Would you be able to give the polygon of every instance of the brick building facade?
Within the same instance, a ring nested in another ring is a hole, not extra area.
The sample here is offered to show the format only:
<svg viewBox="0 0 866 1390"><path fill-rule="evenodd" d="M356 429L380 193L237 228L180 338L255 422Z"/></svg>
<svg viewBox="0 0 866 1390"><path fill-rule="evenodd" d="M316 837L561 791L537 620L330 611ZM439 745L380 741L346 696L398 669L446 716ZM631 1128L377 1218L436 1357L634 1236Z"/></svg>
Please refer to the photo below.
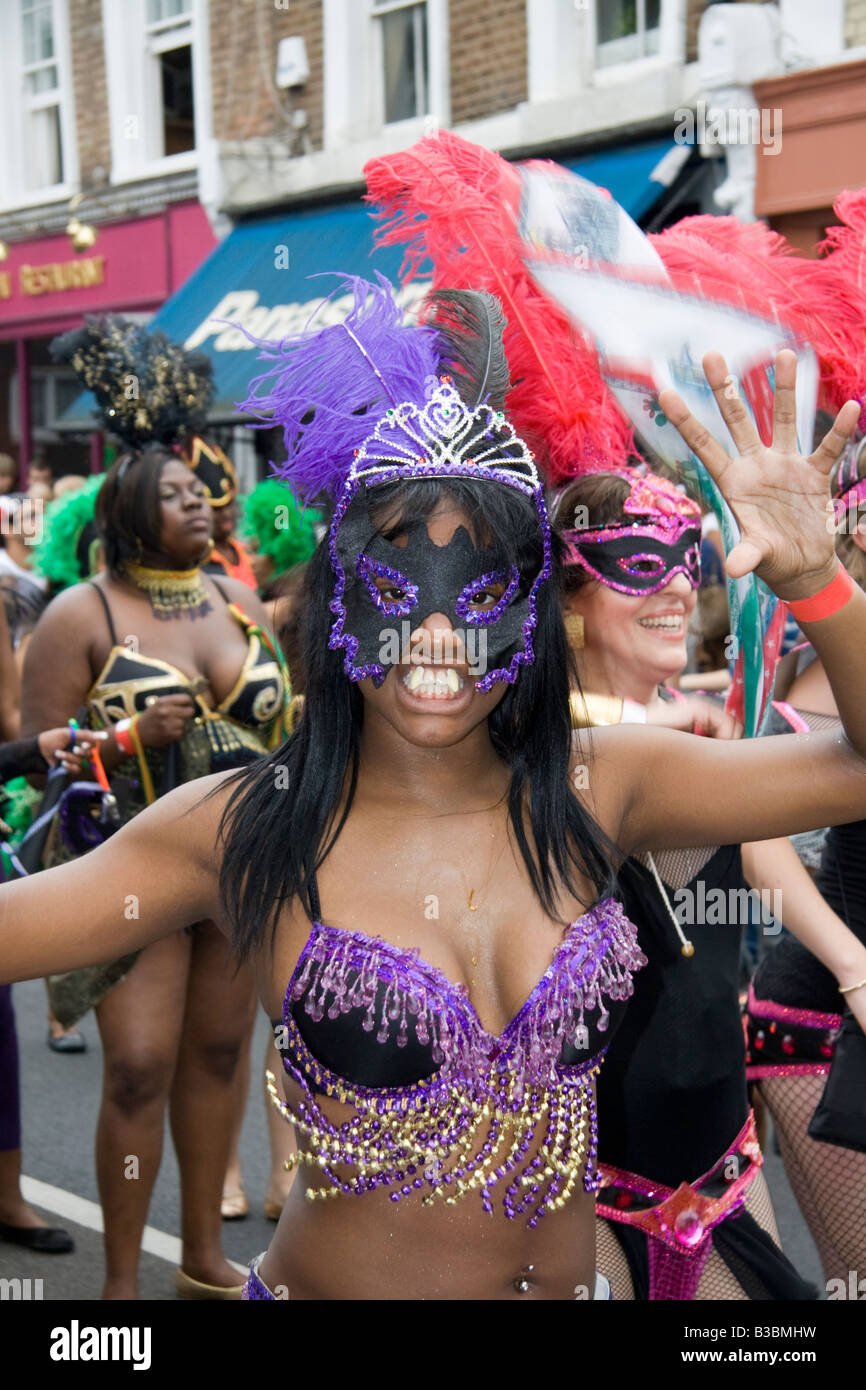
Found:
<svg viewBox="0 0 866 1390"><path fill-rule="evenodd" d="M85 193L85 212L96 220L198 193L213 215L259 205L270 196L275 200L316 196L316 191L357 185L364 160L382 149L413 139L432 123L467 129L474 137L515 153L612 142L620 128L649 133L671 119L672 112L698 95L690 67L697 55L697 33L707 0L663 0L660 58L636 63L636 82L623 70L621 85L596 80L592 53L598 33L593 3L574 5L573 0L501 0L494 12L472 0L431 0L413 7L427 14L431 90L427 106L428 123L405 120L401 132L383 123L378 91L376 0L298 0L184 0L208 78L200 98L207 108L198 168L154 170L139 180L118 175L118 98L111 93L105 51L118 37L105 18L125 11L133 28L158 0L108 0L56 0L54 13L67 19L76 148L74 189ZM6 208L0 196L0 239L63 226L68 212L59 199ZM304 40L309 77L299 88L277 87L275 77L280 40ZM846 40L866 43L866 0L847 0ZM146 48L150 39L144 30L134 36ZM135 92L131 90L129 118L135 118ZM340 110L341 86L350 89Z"/></svg>
<svg viewBox="0 0 866 1390"><path fill-rule="evenodd" d="M528 98L527 35L527 7L523 0L499 0L495 23L490 23L489 11L474 0L451 0L449 12L450 102L452 124L456 126L516 107Z"/></svg>
<svg viewBox="0 0 866 1390"><path fill-rule="evenodd" d="M70 10L70 37L73 63L74 95L80 178L83 188L103 181L110 164L110 147L106 66L101 0L77 0Z"/></svg>
<svg viewBox="0 0 866 1390"><path fill-rule="evenodd" d="M316 151L322 149L324 112L324 49L322 0L293 0L289 7L262 6L251 0L210 0L210 49L215 139L238 140L281 135L292 140L298 135L290 124L293 110L305 112L308 147ZM284 93L274 85L279 40L294 36L304 39L311 74L300 95L287 102Z"/></svg>
<svg viewBox="0 0 866 1390"><path fill-rule="evenodd" d="M97 221L198 194L213 216L223 209L231 216L268 201L315 198L317 192L357 186L364 160L440 124L457 128L506 152L533 153L611 144L621 129L638 136L669 126L673 111L697 98L696 60L699 24L708 0L661 0L661 42L632 64L634 71L596 68L592 54L599 32L593 0L503 0L493 9L471 0L406 0L406 8L426 13L429 75L426 110L394 127L384 123L381 109L376 0L182 0L202 58L194 74L203 110L196 114L198 157L182 169L143 160L140 180L118 167L118 96L112 93L105 48L117 39L105 16L122 14L140 28L159 0L53 0L55 19L67 25L70 79L67 100L74 113L74 155L68 196L83 192L85 214ZM69 215L62 197L4 198L0 189L0 239L14 241L37 230L61 229ZM307 81L290 89L277 86L275 77L280 40L303 39L309 68ZM866 0L833 0L843 15L845 49L866 48ZM781 21L789 25L788 9L800 0L779 0ZM130 119L135 117L135 92L130 92ZM147 31L134 35L147 48Z"/></svg>

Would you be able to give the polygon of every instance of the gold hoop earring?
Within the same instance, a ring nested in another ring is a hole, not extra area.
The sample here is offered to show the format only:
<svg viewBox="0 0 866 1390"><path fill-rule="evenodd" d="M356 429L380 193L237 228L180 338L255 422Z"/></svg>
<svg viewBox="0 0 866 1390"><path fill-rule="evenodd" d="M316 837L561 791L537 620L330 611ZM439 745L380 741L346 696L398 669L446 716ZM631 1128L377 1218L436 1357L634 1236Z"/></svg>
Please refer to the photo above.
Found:
<svg viewBox="0 0 866 1390"><path fill-rule="evenodd" d="M570 613L565 616L564 623L569 645L576 650L582 649L585 645L585 628L583 615L578 613Z"/></svg>

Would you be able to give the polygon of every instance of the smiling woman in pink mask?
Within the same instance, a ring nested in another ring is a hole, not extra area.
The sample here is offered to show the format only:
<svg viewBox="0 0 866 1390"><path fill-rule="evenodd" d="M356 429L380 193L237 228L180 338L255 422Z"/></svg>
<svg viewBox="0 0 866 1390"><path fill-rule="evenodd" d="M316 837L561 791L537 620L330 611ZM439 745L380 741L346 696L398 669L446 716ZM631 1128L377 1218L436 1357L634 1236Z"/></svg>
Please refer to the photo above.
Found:
<svg viewBox="0 0 866 1390"><path fill-rule="evenodd" d="M810 1289L782 1254L746 1094L744 1044L739 1001L740 928L748 921L745 872L753 888L782 890L786 924L840 980L859 977L850 964L859 943L821 897L788 841L739 845L648 852L628 860L619 877L625 904L648 962L636 978L634 999L610 1047L598 1084L600 1155L604 1185L599 1195L598 1267L611 1279L615 1297L644 1299L809 1298ZM571 695L573 724L580 726L625 723L658 724L720 738L737 737L739 728L720 706L701 696L685 697L667 686L686 665L686 635L700 583L700 512L697 506L665 479L624 470L588 473L561 491L554 516L566 553L564 608L582 690ZM717 798L709 781L703 788L708 806Z"/></svg>

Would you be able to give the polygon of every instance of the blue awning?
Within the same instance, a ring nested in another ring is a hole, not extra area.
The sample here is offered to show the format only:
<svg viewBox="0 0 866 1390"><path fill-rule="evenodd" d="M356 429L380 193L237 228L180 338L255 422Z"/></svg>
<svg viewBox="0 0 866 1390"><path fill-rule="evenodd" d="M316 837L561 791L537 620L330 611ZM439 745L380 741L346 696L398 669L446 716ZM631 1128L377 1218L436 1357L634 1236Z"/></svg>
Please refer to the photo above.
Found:
<svg viewBox="0 0 866 1390"><path fill-rule="evenodd" d="M214 363L215 394L211 415L214 421L229 421L259 368L255 346L240 329L259 339L278 339L302 329L320 300L340 283L329 271L372 277L376 270L396 282L402 256L401 248L372 249L374 222L362 201L357 200L296 211L286 209L277 214L238 225L155 315L151 325L188 347L208 352ZM606 187L634 219L640 217L661 195L664 186L649 177L672 145L668 140L621 148L565 162L567 167ZM94 402L89 393L82 393L63 415L63 426L85 428L93 421ZM350 301L337 297L316 319L322 324L342 318Z"/></svg>
<svg viewBox="0 0 866 1390"><path fill-rule="evenodd" d="M374 222L359 199L349 203L290 212L239 225L159 311L151 324L189 348L207 352L214 361L215 398L212 414L215 419L230 417L247 394L250 381L258 369L256 348L242 330L258 339L279 339L302 330L322 298L339 288L341 274L373 279L375 270L396 282L402 257L400 248L373 249ZM344 318L349 299L338 295L316 318L321 325Z"/></svg>

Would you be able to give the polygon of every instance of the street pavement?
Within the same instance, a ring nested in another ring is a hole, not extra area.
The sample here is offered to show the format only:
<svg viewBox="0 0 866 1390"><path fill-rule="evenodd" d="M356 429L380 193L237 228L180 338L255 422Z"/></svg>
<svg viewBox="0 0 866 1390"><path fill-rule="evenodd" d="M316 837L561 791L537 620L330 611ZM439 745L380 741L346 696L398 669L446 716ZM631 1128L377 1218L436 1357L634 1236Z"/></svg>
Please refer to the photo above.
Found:
<svg viewBox="0 0 866 1390"><path fill-rule="evenodd" d="M98 1033L92 1013L80 1025L89 1045L86 1054L57 1055L46 1047L45 994L41 980L14 986L20 1050L23 1103L23 1158L26 1194L52 1224L63 1225L76 1238L76 1252L69 1256L39 1255L0 1243L0 1278L42 1279L43 1300L98 1299L103 1277L102 1244L93 1154L101 1081L101 1054ZM260 1213L269 1168L265 1110L257 1083L270 1029L266 1019L259 1015L253 1047L253 1081L241 1141L243 1174L252 1214L244 1221L223 1223L224 1252L241 1267L268 1245L275 1226ZM141 1267L140 1295L145 1300L174 1300L174 1277L180 1250L176 1235L180 1228L178 1173L170 1138L167 1132L162 1165L152 1199ZM822 1288L823 1282L817 1253L789 1188L781 1162L769 1142L765 1168L784 1248L799 1271Z"/></svg>

